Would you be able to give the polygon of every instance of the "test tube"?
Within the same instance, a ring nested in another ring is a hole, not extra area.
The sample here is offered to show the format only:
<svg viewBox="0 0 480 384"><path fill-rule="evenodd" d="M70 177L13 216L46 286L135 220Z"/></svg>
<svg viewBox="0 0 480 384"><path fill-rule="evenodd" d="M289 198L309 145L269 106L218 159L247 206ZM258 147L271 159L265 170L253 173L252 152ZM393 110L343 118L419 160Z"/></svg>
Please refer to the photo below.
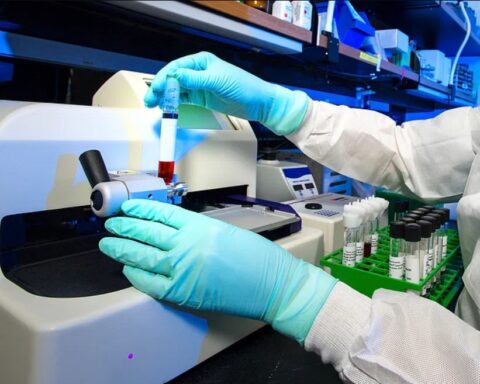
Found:
<svg viewBox="0 0 480 384"><path fill-rule="evenodd" d="M358 263L362 261L364 256L365 250L365 245L364 240L366 224L368 219L367 208L359 202L355 202L352 204L358 212L358 214L362 221L358 229L357 235L356 254L356 262Z"/></svg>
<svg viewBox="0 0 480 384"><path fill-rule="evenodd" d="M376 216L375 214L376 210L373 204L370 199L366 199L361 202L366 210L365 236L364 234L364 257L369 257L372 253L372 236L374 233L375 222ZM378 241L378 236L376 240Z"/></svg>
<svg viewBox="0 0 480 384"><path fill-rule="evenodd" d="M411 218L417 221L418 219L419 221L422 215L411 212L409 213L403 217L406 217Z"/></svg>
<svg viewBox="0 0 480 384"><path fill-rule="evenodd" d="M440 229L439 228L441 239L442 237L442 251L441 255L442 261L447 255L447 246L448 236L447 238L448 231L449 209L436 209L431 212L441 215L442 219L442 221ZM442 267L442 271L446 270L446 266Z"/></svg>
<svg viewBox="0 0 480 384"><path fill-rule="evenodd" d="M433 256L430 252L432 251L431 238L431 234L433 229L431 221L420 220L416 222L421 228L420 253L420 269L421 267L420 275L422 279L425 279L431 271L431 264L433 260ZM427 292L426 289L430 288L431 284L425 284L425 289L422 293L424 296Z"/></svg>
<svg viewBox="0 0 480 384"><path fill-rule="evenodd" d="M443 259L443 232L442 228L443 222L443 213L433 212L433 211L427 216L432 216L436 218L436 228L435 232L437 239L437 264L440 264Z"/></svg>
<svg viewBox="0 0 480 384"><path fill-rule="evenodd" d="M412 224L416 223L416 220L410 217L404 217L399 221L403 221L406 224Z"/></svg>
<svg viewBox="0 0 480 384"><path fill-rule="evenodd" d="M161 127L160 146L160 150L158 166L158 177L163 178L166 184L170 184L173 179L175 164L175 155L176 135L178 120L178 110L180 99L180 86L178 80L172 76L167 76L164 94L164 100Z"/></svg>
<svg viewBox="0 0 480 384"><path fill-rule="evenodd" d="M403 201L399 201L395 202L394 209L394 221L398 221L405 216L405 215L408 210L408 201L404 200Z"/></svg>
<svg viewBox="0 0 480 384"><path fill-rule="evenodd" d="M389 277L397 279L403 279L404 273L405 263L405 259L404 242L403 240L405 227L405 223L401 221L396 222L392 222L390 225L390 238L389 261Z"/></svg>
<svg viewBox="0 0 480 384"><path fill-rule="evenodd" d="M405 279L410 282L416 284L420 283L420 251L421 229L420 225L416 224L406 224L405 227L404 240L405 238Z"/></svg>
<svg viewBox="0 0 480 384"><path fill-rule="evenodd" d="M413 211L410 212L413 213L423 215L428 214L431 210L427 208L421 207L419 208L418 208Z"/></svg>
<svg viewBox="0 0 480 384"><path fill-rule="evenodd" d="M432 242L433 252L432 269L435 269L441 261L441 238L439 242L439 234L438 230L440 226L440 220L438 215L429 214L422 217L422 220L426 220L432 222ZM437 275L432 279L435 283L437 280Z"/></svg>
<svg viewBox="0 0 480 384"><path fill-rule="evenodd" d="M346 266L351 267L355 266L356 262L356 252L357 240L362 220L357 209L351 205L346 205L344 208L343 218L344 228L345 226L344 235L344 242L343 251L342 264Z"/></svg>

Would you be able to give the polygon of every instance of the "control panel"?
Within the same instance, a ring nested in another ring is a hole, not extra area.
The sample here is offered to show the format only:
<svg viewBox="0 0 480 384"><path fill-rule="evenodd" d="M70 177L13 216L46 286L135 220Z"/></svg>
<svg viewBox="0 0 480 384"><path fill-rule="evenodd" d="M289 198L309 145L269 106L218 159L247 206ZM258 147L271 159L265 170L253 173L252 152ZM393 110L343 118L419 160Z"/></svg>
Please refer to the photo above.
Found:
<svg viewBox="0 0 480 384"><path fill-rule="evenodd" d="M288 184L296 198L300 198L299 199L318 195L318 190L313 179L313 177L308 167L304 166L303 167L291 168L283 168L282 170L286 180Z"/></svg>
<svg viewBox="0 0 480 384"><path fill-rule="evenodd" d="M350 196L331 193L324 194L288 201L284 203L289 204L300 216L304 224L320 230L324 233L324 254L328 254L342 247L343 243L343 234L344 230L343 223L343 214L344 206L355 201L359 200L359 198Z"/></svg>

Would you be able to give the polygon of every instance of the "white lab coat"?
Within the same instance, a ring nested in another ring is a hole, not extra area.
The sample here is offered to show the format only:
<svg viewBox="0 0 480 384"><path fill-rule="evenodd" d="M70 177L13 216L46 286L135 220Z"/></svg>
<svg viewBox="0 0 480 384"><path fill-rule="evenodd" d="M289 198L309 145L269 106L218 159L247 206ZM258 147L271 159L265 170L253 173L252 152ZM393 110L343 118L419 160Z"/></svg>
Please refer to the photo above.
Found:
<svg viewBox="0 0 480 384"><path fill-rule="evenodd" d="M332 363L345 381L360 383L480 383L480 267L480 108L458 108L446 112L433 119L405 123L399 127L388 117L373 111L353 109L321 102L311 102L304 122L298 131L288 137L308 156L341 173L371 184L388 188L427 201L453 201L461 197L457 212L463 261L466 269L463 278L465 286L458 303L456 312L464 321L434 302L414 295L379 289L370 300L342 283L338 283L314 322L305 342L306 349L317 352L325 362Z"/></svg>

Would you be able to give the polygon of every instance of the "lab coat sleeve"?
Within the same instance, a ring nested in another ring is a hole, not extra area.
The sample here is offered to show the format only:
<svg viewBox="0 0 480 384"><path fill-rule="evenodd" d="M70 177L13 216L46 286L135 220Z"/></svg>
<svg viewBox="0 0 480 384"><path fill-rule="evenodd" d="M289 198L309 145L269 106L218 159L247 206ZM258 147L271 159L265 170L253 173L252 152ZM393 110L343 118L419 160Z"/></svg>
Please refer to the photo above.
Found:
<svg viewBox="0 0 480 384"><path fill-rule="evenodd" d="M464 190L470 167L477 150L480 130L480 109L467 107L458 108L447 111L432 119L408 122L399 126L390 118L378 112L333 105L325 102L311 101L302 125L296 132L287 138L294 143L308 156L322 164L342 174L376 186L383 186L411 197L421 198L425 200L454 199L461 195Z"/></svg>
<svg viewBox="0 0 480 384"><path fill-rule="evenodd" d="M305 348L318 354L325 363L332 363L344 381L358 383L480 383L480 332L461 320L452 313L436 303L413 294L378 289L371 300L339 281L314 321L305 341Z"/></svg>

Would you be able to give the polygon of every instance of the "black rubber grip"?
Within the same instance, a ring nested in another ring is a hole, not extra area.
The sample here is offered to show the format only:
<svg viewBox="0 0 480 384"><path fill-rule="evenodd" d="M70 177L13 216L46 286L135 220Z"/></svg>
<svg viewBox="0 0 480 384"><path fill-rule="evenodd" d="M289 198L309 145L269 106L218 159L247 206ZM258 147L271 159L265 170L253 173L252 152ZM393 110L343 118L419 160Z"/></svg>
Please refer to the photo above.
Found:
<svg viewBox="0 0 480 384"><path fill-rule="evenodd" d="M104 182L111 181L109 176L104 162L101 153L97 150L88 150L83 153L79 156L79 160L90 184L92 188L99 183Z"/></svg>

